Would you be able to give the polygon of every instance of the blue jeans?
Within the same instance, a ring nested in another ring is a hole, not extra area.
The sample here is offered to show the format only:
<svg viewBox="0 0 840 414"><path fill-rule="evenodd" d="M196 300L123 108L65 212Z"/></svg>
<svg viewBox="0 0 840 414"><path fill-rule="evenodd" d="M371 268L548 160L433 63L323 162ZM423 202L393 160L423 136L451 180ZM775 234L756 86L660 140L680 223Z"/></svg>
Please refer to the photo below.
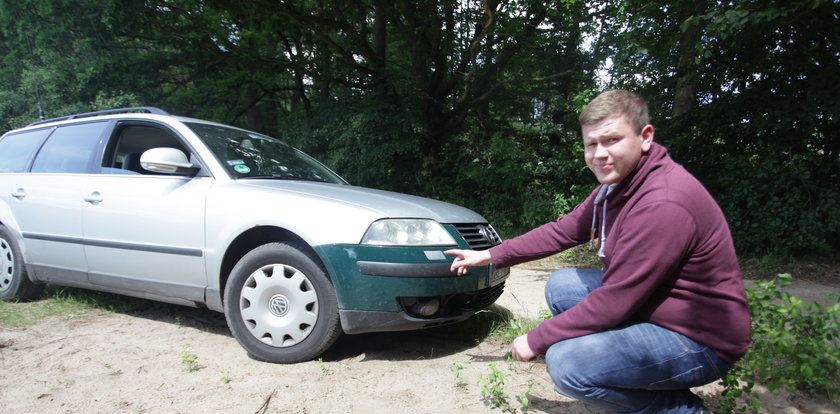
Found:
<svg viewBox="0 0 840 414"><path fill-rule="evenodd" d="M630 413L693 413L704 407L702 400L688 389L709 383L723 376L732 365L720 359L712 349L696 342L683 335L650 323L638 322L625 325L606 331L561 341L552 345L546 353L547 370L555 384L558 393L613 412ZM574 306L601 284L602 271L593 269L561 269L552 274L546 285L546 299L551 312L556 315Z"/></svg>

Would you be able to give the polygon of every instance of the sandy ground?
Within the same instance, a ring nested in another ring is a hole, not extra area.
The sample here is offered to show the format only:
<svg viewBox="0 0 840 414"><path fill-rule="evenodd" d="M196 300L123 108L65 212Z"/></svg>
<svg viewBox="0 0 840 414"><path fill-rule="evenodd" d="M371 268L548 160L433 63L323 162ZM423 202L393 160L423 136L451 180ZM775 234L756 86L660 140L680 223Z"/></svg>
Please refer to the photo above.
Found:
<svg viewBox="0 0 840 414"><path fill-rule="evenodd" d="M0 413L185 413L208 412L233 413L476 413L503 412L482 398L482 380L489 379L494 368L504 375L503 388L514 411L522 411L517 396L527 395L530 413L602 413L597 410L555 394L542 361L524 363L504 361L508 346L460 334L458 326L436 330L343 336L321 359L293 365L268 364L250 360L227 330L223 314L150 302L148 310L134 314L103 314L84 318L54 319L23 328L0 327ZM514 268L505 293L493 310L535 317L544 306L542 289L549 272ZM762 395L769 413L837 413L840 409L814 401L794 398L779 392ZM799 280L790 291L806 301L821 300L825 291L840 291L837 287ZM713 405L721 389L713 384L695 390Z"/></svg>

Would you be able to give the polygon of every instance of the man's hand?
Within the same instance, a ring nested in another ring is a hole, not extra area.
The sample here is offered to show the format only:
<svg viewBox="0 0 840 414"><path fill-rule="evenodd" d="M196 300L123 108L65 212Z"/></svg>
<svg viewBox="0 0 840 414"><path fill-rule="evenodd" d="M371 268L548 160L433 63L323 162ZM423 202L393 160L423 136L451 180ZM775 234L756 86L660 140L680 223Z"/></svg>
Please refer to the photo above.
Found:
<svg viewBox="0 0 840 414"><path fill-rule="evenodd" d="M492 263L492 259L489 250L478 251L472 250L452 249L444 252L444 254L457 256L454 260L449 271L457 272L458 275L463 275L467 274L472 266L482 266Z"/></svg>
<svg viewBox="0 0 840 414"><path fill-rule="evenodd" d="M531 349L528 343L527 338L527 334L524 334L514 339L514 340L511 346L511 357L516 360L526 362L534 359L537 355Z"/></svg>

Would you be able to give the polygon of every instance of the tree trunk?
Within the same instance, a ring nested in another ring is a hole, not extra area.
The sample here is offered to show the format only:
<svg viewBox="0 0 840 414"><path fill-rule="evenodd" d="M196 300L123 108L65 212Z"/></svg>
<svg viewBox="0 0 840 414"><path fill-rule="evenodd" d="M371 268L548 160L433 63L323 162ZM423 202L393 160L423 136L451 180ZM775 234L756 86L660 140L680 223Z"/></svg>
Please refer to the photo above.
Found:
<svg viewBox="0 0 840 414"><path fill-rule="evenodd" d="M680 42L680 52L676 68L677 76L675 89L674 104L672 110L672 117L676 118L692 110L696 105L696 83L698 48L701 38L701 27L698 19L692 19L683 32ZM702 0L694 0L685 10L683 21L699 16L705 12L706 2Z"/></svg>

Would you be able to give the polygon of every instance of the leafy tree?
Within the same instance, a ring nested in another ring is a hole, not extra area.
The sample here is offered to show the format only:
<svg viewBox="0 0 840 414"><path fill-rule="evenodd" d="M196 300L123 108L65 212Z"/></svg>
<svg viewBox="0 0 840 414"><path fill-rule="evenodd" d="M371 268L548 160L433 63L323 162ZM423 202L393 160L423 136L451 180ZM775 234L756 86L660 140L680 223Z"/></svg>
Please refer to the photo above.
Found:
<svg viewBox="0 0 840 414"><path fill-rule="evenodd" d="M576 113L601 89L620 87L638 91L650 101L660 141L709 187L725 210L741 252L786 254L835 248L840 244L838 209L832 207L840 200L840 149L836 76L838 72L838 3L828 0L756 0L671 2L632 0L482 0L388 1L260 0L120 0L104 3L87 0L0 0L0 128L9 129L39 119L39 105L47 117L116 106L155 105L179 114L218 120L280 137L322 159L353 183L441 198L474 208L511 235L563 213L595 185L581 161Z"/></svg>
<svg viewBox="0 0 840 414"><path fill-rule="evenodd" d="M686 2L677 4L631 1L614 3L627 13L609 13L605 21L613 30L598 42L601 52L614 58L612 85L640 90L653 104L660 137L670 148L674 156L696 174L708 186L726 212L740 251L753 254L792 254L829 251L840 243L840 217L833 206L840 200L840 165L837 94L840 88L833 80L840 72L838 19L840 5L832 1L796 1L786 2L741 0L729 2Z"/></svg>
<svg viewBox="0 0 840 414"><path fill-rule="evenodd" d="M0 46L3 50L0 62L3 66L4 81L0 92L11 99L3 99L3 106L11 101L16 103L2 108L3 128L18 127L41 117L50 117L104 108L98 105L137 105L140 98L147 96L148 86L158 84L157 80L148 78L149 73L140 69L145 65L136 65L139 55L136 50L122 44L115 28L133 8L122 8L123 4L88 1L50 1L26 0L13 2L2 0L0 4Z"/></svg>

